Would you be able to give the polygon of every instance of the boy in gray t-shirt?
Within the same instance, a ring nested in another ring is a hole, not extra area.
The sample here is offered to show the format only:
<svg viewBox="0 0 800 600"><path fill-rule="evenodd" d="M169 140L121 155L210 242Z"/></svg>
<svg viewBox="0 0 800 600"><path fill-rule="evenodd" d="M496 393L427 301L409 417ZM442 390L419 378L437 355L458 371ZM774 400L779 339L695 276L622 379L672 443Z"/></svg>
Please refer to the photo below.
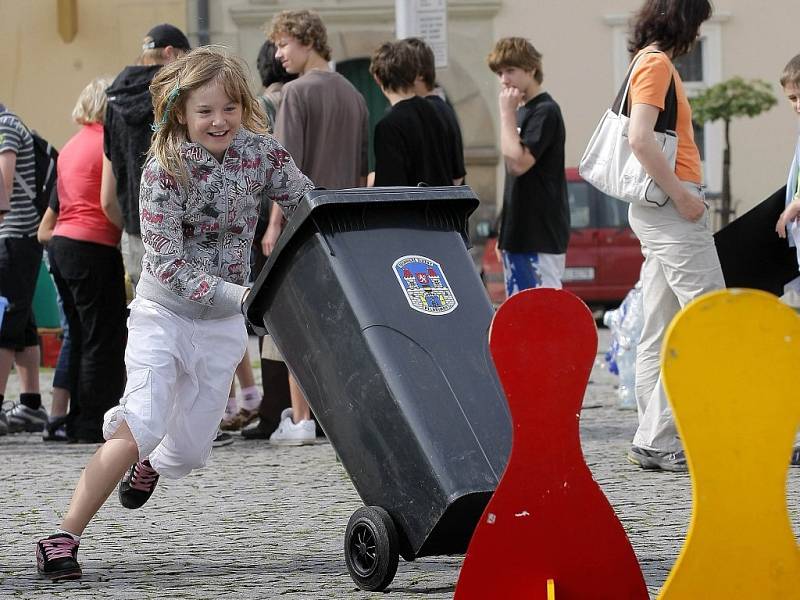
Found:
<svg viewBox="0 0 800 600"><path fill-rule="evenodd" d="M319 187L338 189L365 186L368 166L368 114L364 98L343 76L330 70L329 62L331 55L325 27L317 13L306 10L285 10L273 17L270 38L277 46L277 55L288 73L297 73L299 78L284 85L282 103L277 115L275 136L291 155L298 167ZM315 443L315 425L309 407L298 386L290 375L291 408L284 411L279 427L270 437L271 444L296 445ZM263 253L270 254L283 226L283 217L279 208L273 207L268 228L262 241Z"/></svg>

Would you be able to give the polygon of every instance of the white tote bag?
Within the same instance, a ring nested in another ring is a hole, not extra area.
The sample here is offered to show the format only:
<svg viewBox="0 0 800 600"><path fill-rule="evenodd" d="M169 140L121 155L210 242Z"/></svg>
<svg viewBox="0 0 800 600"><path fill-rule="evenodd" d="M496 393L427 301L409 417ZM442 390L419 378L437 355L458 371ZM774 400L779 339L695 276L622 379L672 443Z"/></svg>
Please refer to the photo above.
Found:
<svg viewBox="0 0 800 600"><path fill-rule="evenodd" d="M613 107L605 112L590 140L579 165L579 172L582 178L604 193L630 203L648 206L663 206L669 199L663 191L646 172L631 150L628 139L630 119L626 114L627 98L633 72L642 54L631 67L621 90ZM675 95L673 76L662 116L670 121L665 129L660 115L654 134L657 142L671 167L675 168L677 145L677 135L674 130L677 111L677 99Z"/></svg>

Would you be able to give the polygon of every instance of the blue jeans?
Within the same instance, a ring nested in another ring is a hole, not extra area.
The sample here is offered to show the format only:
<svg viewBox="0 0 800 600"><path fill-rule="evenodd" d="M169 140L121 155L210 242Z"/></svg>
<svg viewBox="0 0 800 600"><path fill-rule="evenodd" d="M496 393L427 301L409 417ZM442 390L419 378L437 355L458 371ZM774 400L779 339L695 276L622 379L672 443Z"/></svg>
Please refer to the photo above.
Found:
<svg viewBox="0 0 800 600"><path fill-rule="evenodd" d="M71 343L70 342L69 325L64 311L62 298L60 292L57 295L57 303L61 328L62 330L61 341L61 345L54 373L52 387L56 388L69 389L69 356Z"/></svg>

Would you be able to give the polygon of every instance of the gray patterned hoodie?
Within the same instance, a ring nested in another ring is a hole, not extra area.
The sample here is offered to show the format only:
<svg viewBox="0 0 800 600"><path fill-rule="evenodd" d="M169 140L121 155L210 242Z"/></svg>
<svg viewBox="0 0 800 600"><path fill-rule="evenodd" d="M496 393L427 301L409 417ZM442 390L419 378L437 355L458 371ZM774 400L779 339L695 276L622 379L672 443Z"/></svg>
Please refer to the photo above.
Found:
<svg viewBox="0 0 800 600"><path fill-rule="evenodd" d="M140 225L145 250L142 275L136 289L138 296L158 303L178 314L189 318L210 319L229 317L240 312L249 272L249 254L258 218L258 203L262 190L289 215L313 184L297 167L288 152L273 138L240 128L220 164L202 145L186 142L180 148L189 176L189 184L185 185L166 173L155 159L150 159L143 170L140 191Z"/></svg>

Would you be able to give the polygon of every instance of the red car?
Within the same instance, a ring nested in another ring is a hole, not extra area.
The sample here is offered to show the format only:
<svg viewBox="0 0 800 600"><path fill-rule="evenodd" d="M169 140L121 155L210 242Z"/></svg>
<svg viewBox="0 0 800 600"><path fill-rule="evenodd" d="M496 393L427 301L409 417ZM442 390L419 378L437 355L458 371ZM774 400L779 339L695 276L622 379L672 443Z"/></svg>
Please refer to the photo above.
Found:
<svg viewBox="0 0 800 600"><path fill-rule="evenodd" d="M563 280L564 288L574 293L594 310L617 306L637 281L643 259L638 240L629 226L627 216L628 204L604 194L581 179L576 168L566 169L571 223L571 234L566 256L566 270ZM497 306L506 299L502 265L496 253L497 238L493 236L487 240L481 264L481 272L491 300Z"/></svg>

